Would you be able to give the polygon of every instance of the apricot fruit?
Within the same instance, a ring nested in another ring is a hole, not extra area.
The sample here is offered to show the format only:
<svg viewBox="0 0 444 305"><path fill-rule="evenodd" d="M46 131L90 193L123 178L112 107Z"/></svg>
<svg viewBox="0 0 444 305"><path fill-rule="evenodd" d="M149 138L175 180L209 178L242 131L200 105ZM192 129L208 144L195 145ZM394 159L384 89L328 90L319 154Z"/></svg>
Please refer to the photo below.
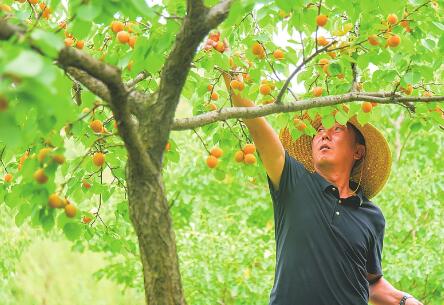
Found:
<svg viewBox="0 0 444 305"><path fill-rule="evenodd" d="M137 40L136 36L131 36L128 41L128 45L132 48L134 48Z"/></svg>
<svg viewBox="0 0 444 305"><path fill-rule="evenodd" d="M395 35L391 36L391 37L387 39L387 42L388 46L393 47L397 47L400 43L401 40L399 36L398 35Z"/></svg>
<svg viewBox="0 0 444 305"><path fill-rule="evenodd" d="M84 47L84 40L78 40L76 43L76 48L81 49L85 48Z"/></svg>
<svg viewBox="0 0 444 305"><path fill-rule="evenodd" d="M215 157L218 158L220 158L223 154L223 150L221 148L217 147L213 147L210 151L210 154Z"/></svg>
<svg viewBox="0 0 444 305"><path fill-rule="evenodd" d="M56 154L58 155L54 155L52 158L54 161L55 162L58 164L63 164L65 161L65 157L61 154Z"/></svg>
<svg viewBox="0 0 444 305"><path fill-rule="evenodd" d="M99 120L96 119L96 120L91 121L90 123L90 127L93 131L97 133L101 133L103 129L103 123Z"/></svg>
<svg viewBox="0 0 444 305"><path fill-rule="evenodd" d="M39 169L35 171L33 176L37 183L38 182L39 184L43 184L47 182L48 180L48 176L47 176L42 168Z"/></svg>
<svg viewBox="0 0 444 305"><path fill-rule="evenodd" d="M8 173L4 175L4 180L6 183L10 183L12 181L13 177L11 173Z"/></svg>
<svg viewBox="0 0 444 305"><path fill-rule="evenodd" d="M361 106L362 111L366 113L369 113L371 111L373 106L372 106L371 102L363 102Z"/></svg>
<svg viewBox="0 0 444 305"><path fill-rule="evenodd" d="M48 198L48 202L50 207L55 208L63 208L64 206L63 200L55 193L52 193Z"/></svg>
<svg viewBox="0 0 444 305"><path fill-rule="evenodd" d="M321 96L323 92L323 88L321 87L314 87L312 91L314 96L316 97L320 97Z"/></svg>
<svg viewBox="0 0 444 305"><path fill-rule="evenodd" d="M252 164L256 163L256 158L253 154L247 153L249 154L245 154L244 158L244 162L247 164Z"/></svg>
<svg viewBox="0 0 444 305"><path fill-rule="evenodd" d="M213 155L209 155L206 160L206 163L209 168L214 168L216 167L218 163L218 159L214 156Z"/></svg>
<svg viewBox="0 0 444 305"><path fill-rule="evenodd" d="M271 89L270 85L266 84L264 84L260 86L260 93L263 95L269 95L271 91Z"/></svg>
<svg viewBox="0 0 444 305"><path fill-rule="evenodd" d="M246 154L254 154L254 153L256 150L255 144L251 143L249 143L244 146L243 151Z"/></svg>
<svg viewBox="0 0 444 305"><path fill-rule="evenodd" d="M113 32L117 33L124 30L124 24L121 22L116 20L111 23L111 28Z"/></svg>
<svg viewBox="0 0 444 305"><path fill-rule="evenodd" d="M128 43L129 39L129 33L126 31L122 30L117 33L117 39L119 42L123 44Z"/></svg>
<svg viewBox="0 0 444 305"><path fill-rule="evenodd" d="M274 51L273 54L274 58L278 60L280 60L284 59L284 52L282 50L278 49Z"/></svg>
<svg viewBox="0 0 444 305"><path fill-rule="evenodd" d="M74 218L76 214L77 210L75 206L73 204L69 203L68 203L64 208L66 216L70 218Z"/></svg>
<svg viewBox="0 0 444 305"><path fill-rule="evenodd" d="M396 24L398 21L398 17L394 14L389 14L387 18L387 22L392 25Z"/></svg>
<svg viewBox="0 0 444 305"><path fill-rule="evenodd" d="M252 52L253 54L258 56L264 53L264 49L262 45L260 43L256 42L252 45Z"/></svg>
<svg viewBox="0 0 444 305"><path fill-rule="evenodd" d="M244 152L240 150L236 152L234 156L235 161L238 162L242 162L244 159Z"/></svg>
<svg viewBox="0 0 444 305"><path fill-rule="evenodd" d="M53 148L47 147L40 149L38 153L37 158L40 163L43 163L44 160L48 154L49 153L53 150L51 149Z"/></svg>
<svg viewBox="0 0 444 305"><path fill-rule="evenodd" d="M319 27L323 27L327 24L328 18L326 15L321 15L323 14L316 16L316 23Z"/></svg>
<svg viewBox="0 0 444 305"><path fill-rule="evenodd" d="M105 162L105 155L101 152L97 152L93 155L92 160L93 162L96 166L101 167Z"/></svg>
<svg viewBox="0 0 444 305"><path fill-rule="evenodd" d="M71 47L74 43L74 42L73 38L69 37L68 37L66 38L65 38L64 42L66 47Z"/></svg>
<svg viewBox="0 0 444 305"><path fill-rule="evenodd" d="M327 40L324 36L319 36L317 39L317 41L318 45L323 46L329 45L328 44L329 42Z"/></svg>
<svg viewBox="0 0 444 305"><path fill-rule="evenodd" d="M371 45L375 46L379 45L379 41L377 35L373 35L375 34L371 35L368 37L368 41Z"/></svg>
<svg viewBox="0 0 444 305"><path fill-rule="evenodd" d="M218 100L219 97L217 93L213 91L211 95L211 100Z"/></svg>

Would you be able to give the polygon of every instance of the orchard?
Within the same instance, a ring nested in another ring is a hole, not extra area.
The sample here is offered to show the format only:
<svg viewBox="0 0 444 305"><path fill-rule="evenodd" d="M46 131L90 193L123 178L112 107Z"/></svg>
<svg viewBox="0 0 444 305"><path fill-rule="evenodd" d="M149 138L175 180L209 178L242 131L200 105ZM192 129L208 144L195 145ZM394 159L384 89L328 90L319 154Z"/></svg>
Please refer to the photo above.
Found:
<svg viewBox="0 0 444 305"><path fill-rule="evenodd" d="M444 294L442 229L444 216L443 138L444 128L444 1L396 1L210 0L164 1L4 0L0 5L0 209L6 210L19 230L25 223L43 234L60 231L77 248L133 257L115 269L105 269L101 275L118 280L119 284L143 290L145 304L266 304L272 286L273 264L273 242L271 201L260 156L243 120L265 116L277 132L286 128L295 140L303 135L313 136L316 132L308 119L320 116L325 127L329 128L337 122L344 125L355 114L360 124L373 123L385 132L390 141L395 164L388 189L375 199L393 224L387 231L389 242L384 251L384 258L395 282L421 295L425 304L441 304ZM210 242L194 227L204 215L209 229L220 230ZM253 107L234 107L230 94L238 94L254 103ZM406 256L417 261L417 266L402 266ZM219 253L231 253L226 261L217 261ZM212 201L206 208L199 200ZM202 217L191 218L198 210ZM125 270L135 271L123 277Z"/></svg>

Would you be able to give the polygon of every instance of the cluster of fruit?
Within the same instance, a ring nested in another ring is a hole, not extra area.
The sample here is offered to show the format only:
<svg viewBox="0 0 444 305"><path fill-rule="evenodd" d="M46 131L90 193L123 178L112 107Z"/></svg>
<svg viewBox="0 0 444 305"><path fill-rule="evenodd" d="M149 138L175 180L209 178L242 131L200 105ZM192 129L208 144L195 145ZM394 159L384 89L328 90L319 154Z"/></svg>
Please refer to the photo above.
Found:
<svg viewBox="0 0 444 305"><path fill-rule="evenodd" d="M74 46L78 49L83 49L85 44L85 41L74 38L74 36L66 30L67 25L66 21L62 21L59 23L59 27L63 29L65 29L65 38L64 42L66 47L69 47Z"/></svg>
<svg viewBox="0 0 444 305"><path fill-rule="evenodd" d="M135 35L134 35L129 34L135 32L132 30L131 23L124 24L123 22L116 20L114 20L111 24L111 29L115 34L116 32L116 37L119 42L123 44L127 44L132 48L134 48L136 43L137 39Z"/></svg>
<svg viewBox="0 0 444 305"><path fill-rule="evenodd" d="M256 150L255 144L249 143L244 146L242 150L237 151L234 156L235 161L238 162L243 162L246 164L252 164L256 163L256 158L254 154ZM213 147L210 151L210 155L206 158L206 163L209 168L214 168L218 165L219 161L219 158L223 155L223 151L221 148L217 147Z"/></svg>
<svg viewBox="0 0 444 305"><path fill-rule="evenodd" d="M63 164L65 161L65 157L61 154L54 154L53 151L54 149L50 147L41 148L37 155L37 158L41 165L41 167L35 171L33 176L36 182L40 184L44 184L48 181L48 177L45 173L45 169L49 164L50 162L54 162L59 165ZM23 161L23 162L19 164L23 164L24 160L26 160L27 156ZM50 159L48 158L51 157Z"/></svg>
<svg viewBox="0 0 444 305"><path fill-rule="evenodd" d="M70 218L74 218L76 214L77 210L75 206L65 197L66 198L62 198L56 193L54 193L49 196L48 201L49 206L52 208L64 209L66 216Z"/></svg>
<svg viewBox="0 0 444 305"><path fill-rule="evenodd" d="M208 38L204 47L204 49L207 53L213 49L221 53L224 53L227 49L228 51L228 44L225 38L222 42L220 38L221 35L219 31L214 31L209 34L209 38Z"/></svg>

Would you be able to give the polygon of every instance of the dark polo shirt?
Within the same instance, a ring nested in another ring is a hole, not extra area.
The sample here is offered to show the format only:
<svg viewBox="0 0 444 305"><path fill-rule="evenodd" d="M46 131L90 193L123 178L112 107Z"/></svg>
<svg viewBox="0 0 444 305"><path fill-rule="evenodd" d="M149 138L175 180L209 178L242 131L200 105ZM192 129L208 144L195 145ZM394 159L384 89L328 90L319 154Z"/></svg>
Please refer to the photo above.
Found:
<svg viewBox="0 0 444 305"><path fill-rule="evenodd" d="M367 280L367 273L382 275L381 260L385 222L382 211L364 196L361 189L357 190L357 195L346 198L340 198L337 188L317 173L310 173L304 166L285 151L285 162L278 191L274 190L271 180L267 176L274 209L276 249L276 267L274 285L270 295L270 305L361 305L368 304L369 292L369 284ZM350 184L353 190L358 186L352 181Z"/></svg>

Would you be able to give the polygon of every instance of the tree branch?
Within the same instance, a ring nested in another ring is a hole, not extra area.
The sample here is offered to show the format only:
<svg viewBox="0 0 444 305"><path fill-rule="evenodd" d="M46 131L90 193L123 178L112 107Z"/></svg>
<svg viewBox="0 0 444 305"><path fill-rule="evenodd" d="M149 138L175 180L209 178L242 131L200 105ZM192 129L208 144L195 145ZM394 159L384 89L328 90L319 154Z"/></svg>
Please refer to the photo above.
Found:
<svg viewBox="0 0 444 305"><path fill-rule="evenodd" d="M371 101L383 104L398 104L409 101L412 102L431 102L444 101L444 96L422 97L401 97L398 95L393 95L389 92L365 93L355 92L351 92L345 94L314 98L290 102L285 104L272 104L250 107L241 107L223 108L218 111L214 111L192 117L175 120L171 130L184 130L199 127L219 121L223 121L232 118L254 118L268 115L276 113L293 112L308 109L333 105L355 101Z"/></svg>
<svg viewBox="0 0 444 305"><path fill-rule="evenodd" d="M201 0L187 0L187 14L180 30L176 36L176 40L171 52L166 60L161 73L161 78L157 100L149 109L150 117L141 121L140 130L142 136L143 142L147 144L153 153L158 157L158 161L161 162L161 156L170 132L169 127L173 123L175 111L193 59L198 46L212 28L216 27L228 14L231 0L223 0L210 9L206 7ZM167 128L162 128L152 129L153 124L155 126L168 126Z"/></svg>
<svg viewBox="0 0 444 305"><path fill-rule="evenodd" d="M304 60L303 61L292 73L288 78L281 89L276 99L276 104L281 104L283 95L287 89L291 80L304 66L320 53L326 50L337 41L334 41L320 49L315 51L314 53Z"/></svg>

